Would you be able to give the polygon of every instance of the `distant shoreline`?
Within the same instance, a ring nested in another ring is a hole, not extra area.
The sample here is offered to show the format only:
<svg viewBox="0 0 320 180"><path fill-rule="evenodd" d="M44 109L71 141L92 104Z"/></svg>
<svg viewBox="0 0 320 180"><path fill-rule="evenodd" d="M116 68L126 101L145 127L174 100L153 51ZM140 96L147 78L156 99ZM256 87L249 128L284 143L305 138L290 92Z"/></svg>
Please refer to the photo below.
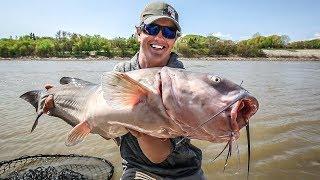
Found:
<svg viewBox="0 0 320 180"><path fill-rule="evenodd" d="M266 57L242 57L230 56L208 57L190 58L182 57L178 58L181 60L188 61L198 61L196 60L205 61L320 61L320 49L315 49L293 50L266 50L268 49L262 51L266 54ZM36 57L30 56L32 57L5 58L0 58L1 61L16 61L14 60L21 61L99 61L122 60L130 60L129 56L124 58L122 57L117 57L109 58L104 56L94 57L78 58L72 57L68 58L50 57L46 58L40 57Z"/></svg>
<svg viewBox="0 0 320 180"><path fill-rule="evenodd" d="M252 58L236 57L210 57L190 58L180 57L179 60L186 61L320 61L320 59L318 58L314 58L306 57L302 58L292 57L256 57ZM52 57L48 58L32 57L22 57L20 58L0 58L0 61L112 61L114 60L119 61L123 61L130 60L130 58L120 58L116 57L112 58L102 57L98 57L78 58L62 58Z"/></svg>

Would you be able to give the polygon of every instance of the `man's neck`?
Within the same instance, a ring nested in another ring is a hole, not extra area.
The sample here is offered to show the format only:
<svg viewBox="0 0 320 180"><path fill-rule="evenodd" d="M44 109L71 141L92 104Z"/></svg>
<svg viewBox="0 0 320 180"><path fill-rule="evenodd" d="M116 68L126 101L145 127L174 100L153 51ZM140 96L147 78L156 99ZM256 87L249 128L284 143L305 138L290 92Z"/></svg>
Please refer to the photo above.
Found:
<svg viewBox="0 0 320 180"><path fill-rule="evenodd" d="M152 60L148 60L143 53L139 53L138 58L139 65L141 69L145 68L158 67L162 67L167 65L170 57L170 55L165 59L167 60L162 60L156 61Z"/></svg>

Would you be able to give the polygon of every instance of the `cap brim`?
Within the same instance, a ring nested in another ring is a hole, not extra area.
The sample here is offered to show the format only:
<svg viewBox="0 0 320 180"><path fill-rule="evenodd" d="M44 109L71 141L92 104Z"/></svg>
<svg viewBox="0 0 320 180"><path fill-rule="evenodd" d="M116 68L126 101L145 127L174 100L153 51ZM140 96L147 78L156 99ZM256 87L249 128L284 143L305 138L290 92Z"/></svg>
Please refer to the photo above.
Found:
<svg viewBox="0 0 320 180"><path fill-rule="evenodd" d="M178 31L181 32L181 28L178 22L174 19L170 17L166 16L152 16L147 18L143 21L145 24L149 24L154 22L155 21L159 19L166 19L170 20L174 23L177 28Z"/></svg>

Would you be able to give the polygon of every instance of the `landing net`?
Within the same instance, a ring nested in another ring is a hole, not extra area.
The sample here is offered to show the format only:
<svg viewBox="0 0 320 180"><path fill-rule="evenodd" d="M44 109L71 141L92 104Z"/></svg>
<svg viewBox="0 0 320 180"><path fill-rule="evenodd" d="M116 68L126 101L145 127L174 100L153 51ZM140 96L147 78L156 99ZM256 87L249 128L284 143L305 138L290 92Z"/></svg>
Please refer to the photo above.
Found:
<svg viewBox="0 0 320 180"><path fill-rule="evenodd" d="M19 158L7 161L0 161L0 179L20 180L21 179L36 179L60 180L93 179L111 179L113 174L114 168L112 164L106 160L101 158L88 156L78 155L70 154L72 155L62 155L58 154L54 155L41 155L29 156L23 156Z"/></svg>

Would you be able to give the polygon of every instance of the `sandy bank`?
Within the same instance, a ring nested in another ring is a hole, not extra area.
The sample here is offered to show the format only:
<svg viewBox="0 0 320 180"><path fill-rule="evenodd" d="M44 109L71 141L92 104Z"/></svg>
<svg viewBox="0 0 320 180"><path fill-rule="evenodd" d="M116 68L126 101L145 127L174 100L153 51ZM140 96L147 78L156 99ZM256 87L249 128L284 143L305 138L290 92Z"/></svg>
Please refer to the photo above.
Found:
<svg viewBox="0 0 320 180"><path fill-rule="evenodd" d="M264 49L263 51L269 58L278 57L298 58L305 58L316 59L320 60L320 50L318 49L310 49L292 50L270 50Z"/></svg>

